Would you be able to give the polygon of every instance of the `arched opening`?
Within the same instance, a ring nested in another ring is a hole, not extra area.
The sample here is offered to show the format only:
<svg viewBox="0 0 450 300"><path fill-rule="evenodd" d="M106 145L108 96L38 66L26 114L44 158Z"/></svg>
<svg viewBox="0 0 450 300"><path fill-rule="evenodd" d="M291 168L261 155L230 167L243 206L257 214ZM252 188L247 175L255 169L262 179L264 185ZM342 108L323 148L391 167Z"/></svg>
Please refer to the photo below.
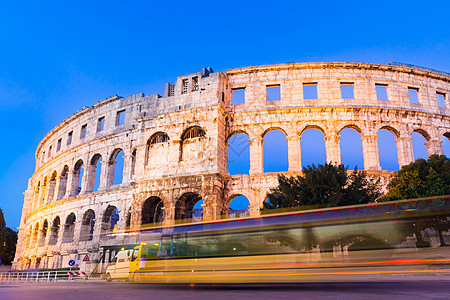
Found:
<svg viewBox="0 0 450 300"><path fill-rule="evenodd" d="M445 133L443 137L442 138L442 144L443 154L448 158L450 158L450 133Z"/></svg>
<svg viewBox="0 0 450 300"><path fill-rule="evenodd" d="M378 137L377 139L379 154L379 159L382 170L397 171L399 170L398 157L396 144L395 139L396 141L396 136L390 131L386 129L380 129L377 133Z"/></svg>
<svg viewBox="0 0 450 300"><path fill-rule="evenodd" d="M203 152L203 143L201 143L201 139L205 137L206 133L203 129L197 126L188 128L181 136L180 151L180 156L179 160L182 161L199 160L199 154Z"/></svg>
<svg viewBox="0 0 450 300"><path fill-rule="evenodd" d="M119 211L116 206L109 205L103 214L101 231L102 233L101 238L106 238L110 237L106 234L110 233L114 233L117 229L117 224L119 220Z"/></svg>
<svg viewBox="0 0 450 300"><path fill-rule="evenodd" d="M264 168L264 172L283 172L288 171L288 149L286 137L285 133L280 130L272 130L264 135L263 154Z"/></svg>
<svg viewBox="0 0 450 300"><path fill-rule="evenodd" d="M94 230L95 224L95 213L92 209L88 209L84 214L83 217L80 232L80 241L89 241L93 239Z"/></svg>
<svg viewBox="0 0 450 300"><path fill-rule="evenodd" d="M250 160L249 151L250 147L249 138L246 133L236 133L229 139L228 144L228 170L231 175L238 174L249 174L250 164Z"/></svg>
<svg viewBox="0 0 450 300"><path fill-rule="evenodd" d="M54 218L51 229L51 234L49 238L49 245L54 245L57 243L58 239L60 224L60 220L59 216L58 216Z"/></svg>
<svg viewBox="0 0 450 300"><path fill-rule="evenodd" d="M84 165L83 161L81 159L79 160L78 160L74 167L74 171L73 176L74 176L73 180L74 184L74 188L72 194L73 195L77 195L81 192L81 188L83 179L84 171L83 165Z"/></svg>
<svg viewBox="0 0 450 300"><path fill-rule="evenodd" d="M416 130L418 131L414 131L411 135L412 139L412 143L414 155L414 159L416 160L420 158L427 160L428 156L426 147L425 142L426 144L427 138L426 140L427 135L424 131Z"/></svg>
<svg viewBox="0 0 450 300"><path fill-rule="evenodd" d="M54 201L55 196L55 192L57 177L57 172L55 171L54 170L49 181L48 186L48 190L47 203L52 203L50 202Z"/></svg>
<svg viewBox="0 0 450 300"><path fill-rule="evenodd" d="M74 213L70 213L67 217L66 220L64 230L62 243L72 243L73 241L74 234L75 224L76 217Z"/></svg>
<svg viewBox="0 0 450 300"><path fill-rule="evenodd" d="M129 207L128 212L126 216L126 222L125 226L128 227L132 226L131 225L131 216L132 218L131 207L130 209Z"/></svg>
<svg viewBox="0 0 450 300"><path fill-rule="evenodd" d="M69 169L67 165L65 165L62 171L59 179L59 183L58 192L56 200L60 200L61 199L65 196L66 192L68 176Z"/></svg>
<svg viewBox="0 0 450 300"><path fill-rule="evenodd" d="M341 130L339 134L340 134L341 163L346 166L351 170L355 168L362 170L364 169L364 164L362 144L361 137L360 133L356 130L352 128L346 128Z"/></svg>
<svg viewBox="0 0 450 300"><path fill-rule="evenodd" d="M202 199L198 194L189 192L184 194L180 197L176 203L175 210L175 220L186 219L192 219L194 216L194 206L198 203L196 202L202 201ZM196 216L197 220L200 216Z"/></svg>
<svg viewBox="0 0 450 300"><path fill-rule="evenodd" d="M131 157L131 174L130 172L131 178L135 173L136 161L136 157L137 151L135 148L132 152Z"/></svg>
<svg viewBox="0 0 450 300"><path fill-rule="evenodd" d="M204 212L203 207L204 203L203 200L200 200L196 202L193 208L192 216L193 222L199 222L203 220L203 216Z"/></svg>
<svg viewBox="0 0 450 300"><path fill-rule="evenodd" d="M166 133L162 132L157 132L151 136L147 142L146 155L145 160L145 164L150 168L154 168L163 167L168 164L169 152L169 137Z"/></svg>
<svg viewBox="0 0 450 300"><path fill-rule="evenodd" d="M102 157L101 155L97 153L92 158L90 162L90 170L89 168L90 173L88 177L89 181L87 187L87 191L98 191L99 186L100 186L101 175L102 163Z"/></svg>
<svg viewBox="0 0 450 300"><path fill-rule="evenodd" d="M141 215L141 224L144 225L144 224L159 223L163 221L164 219L164 204L162 199L158 197L154 196L153 196L149 198L143 203Z"/></svg>
<svg viewBox="0 0 450 300"><path fill-rule="evenodd" d="M324 136L323 132L316 128L310 128L302 132L301 137L301 156L302 166L315 165L322 164L323 166L326 162L326 150Z"/></svg>
<svg viewBox="0 0 450 300"><path fill-rule="evenodd" d="M123 177L124 157L124 153L122 149L119 148L114 150L111 156L109 161L108 178L110 182L109 186L110 185L114 185L123 183Z"/></svg>
<svg viewBox="0 0 450 300"><path fill-rule="evenodd" d="M231 218L235 218L246 217L250 216L250 211L249 207L250 205L249 201L245 196L241 195L237 195L231 200L228 209L228 217Z"/></svg>
<svg viewBox="0 0 450 300"><path fill-rule="evenodd" d="M41 247L45 245L46 237L47 237L48 227L48 222L49 221L45 220L44 221L41 233L41 237L39 242L39 246Z"/></svg>

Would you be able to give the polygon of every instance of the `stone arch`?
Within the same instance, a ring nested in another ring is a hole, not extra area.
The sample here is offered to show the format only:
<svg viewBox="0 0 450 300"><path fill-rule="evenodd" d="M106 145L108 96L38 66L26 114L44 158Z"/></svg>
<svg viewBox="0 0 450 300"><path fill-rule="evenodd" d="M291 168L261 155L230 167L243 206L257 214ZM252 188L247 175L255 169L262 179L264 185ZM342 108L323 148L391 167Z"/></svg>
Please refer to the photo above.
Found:
<svg viewBox="0 0 450 300"><path fill-rule="evenodd" d="M155 196L151 196L144 201L142 205L141 214L141 224L161 223L164 219L164 204L163 200L159 197Z"/></svg>
<svg viewBox="0 0 450 300"><path fill-rule="evenodd" d="M250 136L247 132L246 130L242 129L238 129L234 130L230 133L227 135L226 142L228 143L231 138L237 134L244 134L248 136Z"/></svg>
<svg viewBox="0 0 450 300"><path fill-rule="evenodd" d="M381 130L386 130L392 133L395 137L397 139L401 137L401 135L400 131L399 131L393 127L391 126L381 126L378 130L377 132Z"/></svg>
<svg viewBox="0 0 450 300"><path fill-rule="evenodd" d="M95 223L95 214L94 210L90 209L87 209L83 215L81 224L80 233L80 241L89 241L93 239Z"/></svg>
<svg viewBox="0 0 450 300"><path fill-rule="evenodd" d="M59 234L60 226L60 220L59 216L56 216L53 220L51 230L49 241L49 245L54 245L57 243Z"/></svg>
<svg viewBox="0 0 450 300"><path fill-rule="evenodd" d="M193 218L194 211L194 207L197 202L202 200L202 197L198 194L194 192L187 192L178 198L178 199L175 205L175 220L185 219L189 219Z"/></svg>
<svg viewBox="0 0 450 300"><path fill-rule="evenodd" d="M286 134L286 132L280 128L276 127L271 127L263 133L263 140L264 138L263 147L263 168L264 172L279 172L288 171L289 166L288 151L288 144Z"/></svg>
<svg viewBox="0 0 450 300"><path fill-rule="evenodd" d="M249 174L250 166L250 143L248 134L244 131L235 131L229 135L227 140L228 160L228 171L231 175L238 174Z"/></svg>
<svg viewBox="0 0 450 300"><path fill-rule="evenodd" d="M120 214L118 209L116 206L112 205L108 205L103 214L102 220L101 231L101 238L108 238L107 234L113 232L117 231L117 224L120 218Z"/></svg>
<svg viewBox="0 0 450 300"><path fill-rule="evenodd" d="M79 159L74 166L72 185L72 191L71 195L77 195L81 192L82 184L84 173L84 163L82 159Z"/></svg>
<svg viewBox="0 0 450 300"><path fill-rule="evenodd" d="M444 155L448 158L450 158L450 132L447 132L443 134L441 139L442 143L442 150Z"/></svg>
<svg viewBox="0 0 450 300"><path fill-rule="evenodd" d="M57 195L56 200L60 200L61 199L65 196L67 188L67 182L68 178L69 168L67 165L64 165L63 170L62 168L61 174L59 178L59 182Z"/></svg>
<svg viewBox="0 0 450 300"><path fill-rule="evenodd" d="M362 133L361 129L357 126L352 124L347 125L342 127L338 133L340 136L340 142L341 162L344 166L348 166L350 170L356 167L360 170L364 170L364 160L362 142Z"/></svg>
<svg viewBox="0 0 450 300"><path fill-rule="evenodd" d="M201 140L206 137L206 132L199 126L191 126L184 131L181 136L180 147L180 152L179 161L188 161L198 159L198 154L202 151L203 147Z"/></svg>
<svg viewBox="0 0 450 300"><path fill-rule="evenodd" d="M300 130L299 134L300 136L307 130L311 129L315 129L319 131L320 131L325 137L326 133L325 129L322 128L326 126L314 124L307 124Z"/></svg>
<svg viewBox="0 0 450 300"><path fill-rule="evenodd" d="M156 168L159 166L167 164L169 159L169 142L170 138L165 132L159 131L151 136L147 141L145 157L145 165L151 168Z"/></svg>
<svg viewBox="0 0 450 300"><path fill-rule="evenodd" d="M411 134L413 155L414 160L419 159L417 158L422 158L426 160L428 157L427 149L426 145L429 140L430 142L430 136L425 130L421 129L414 129Z"/></svg>
<svg viewBox="0 0 450 300"><path fill-rule="evenodd" d="M200 128L202 127L195 125L197 126L192 126L188 128L182 133L181 138L182 142L184 140L198 138L205 137L206 133L203 128Z"/></svg>
<svg viewBox="0 0 450 300"><path fill-rule="evenodd" d="M122 148L115 148L111 154L109 159L108 162L108 173L107 178L108 186L119 184L123 182L124 173L123 175L124 165L124 152ZM122 155L118 155L122 153ZM117 163L117 168L116 166Z"/></svg>
<svg viewBox="0 0 450 300"><path fill-rule="evenodd" d="M62 243L72 243L73 241L74 236L75 224L76 218L75 213L71 212L66 218L63 235Z"/></svg>
<svg viewBox="0 0 450 300"><path fill-rule="evenodd" d="M235 194L228 198L226 205L228 217L231 218L245 217L250 216L250 200L245 195L241 194ZM232 206L233 202L235 206L233 208ZM234 202L238 201L238 203ZM246 201L246 203L242 202Z"/></svg>
<svg viewBox="0 0 450 300"><path fill-rule="evenodd" d="M325 140L325 130L321 126L315 125L306 125L301 131L300 150L301 148L301 161L303 167L314 164L314 165L323 164L327 163L327 158Z"/></svg>
<svg viewBox="0 0 450 300"><path fill-rule="evenodd" d="M363 132L361 128L357 125L353 123L348 123L350 124L345 124L345 125L341 127L341 129L337 131L339 135L343 130L348 129L353 129L357 131L362 137L363 133Z"/></svg>
<svg viewBox="0 0 450 300"><path fill-rule="evenodd" d="M39 246L41 247L45 245L46 237L47 239L48 227L48 222L46 218L43 223L42 229L41 232L41 237L39 242Z"/></svg>
<svg viewBox="0 0 450 300"><path fill-rule="evenodd" d="M101 176L102 162L102 155L99 153L95 153L92 157L89 164L89 173L87 177L88 178L86 186L86 191L89 192L96 191L99 189L100 185Z"/></svg>
<svg viewBox="0 0 450 300"><path fill-rule="evenodd" d="M377 133L378 155L380 163L382 170L396 171L399 169L398 156L398 152L396 144L396 141L400 135L396 136L399 132L396 133L395 129L385 126L379 129Z"/></svg>
<svg viewBox="0 0 450 300"><path fill-rule="evenodd" d="M424 137L424 138L427 142L431 140L431 138L429 134L425 130L418 128L420 129L415 129L411 132L414 133L414 132L418 133Z"/></svg>
<svg viewBox="0 0 450 300"><path fill-rule="evenodd" d="M262 133L261 137L264 139L265 136L269 133L273 131L280 131L286 135L286 136L288 135L286 131L282 127L278 126L273 126L268 128Z"/></svg>

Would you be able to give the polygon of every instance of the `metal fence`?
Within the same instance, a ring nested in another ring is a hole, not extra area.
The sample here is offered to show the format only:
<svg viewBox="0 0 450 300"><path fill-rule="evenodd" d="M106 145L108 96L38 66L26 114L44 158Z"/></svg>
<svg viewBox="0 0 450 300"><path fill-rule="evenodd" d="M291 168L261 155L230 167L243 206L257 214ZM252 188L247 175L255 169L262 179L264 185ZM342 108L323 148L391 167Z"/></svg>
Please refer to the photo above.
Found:
<svg viewBox="0 0 450 300"><path fill-rule="evenodd" d="M0 272L0 282L19 282L17 283L26 282L44 282L61 281L84 280L88 279L88 275L81 272L57 271L33 271L31 272Z"/></svg>

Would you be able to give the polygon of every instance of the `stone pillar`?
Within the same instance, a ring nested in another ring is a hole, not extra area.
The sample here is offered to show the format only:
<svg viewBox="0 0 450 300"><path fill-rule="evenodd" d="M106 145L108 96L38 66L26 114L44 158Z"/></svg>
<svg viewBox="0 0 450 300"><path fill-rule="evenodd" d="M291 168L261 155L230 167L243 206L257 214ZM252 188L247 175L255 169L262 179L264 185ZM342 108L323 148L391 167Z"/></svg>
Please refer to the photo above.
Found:
<svg viewBox="0 0 450 300"><path fill-rule="evenodd" d="M250 205L249 208L250 212L250 216L259 216L260 214L260 205L258 204L256 205Z"/></svg>
<svg viewBox="0 0 450 300"><path fill-rule="evenodd" d="M328 135L324 137L326 149L326 158L328 163L332 163L337 165L341 164L341 160L340 141L340 135L336 134L332 135Z"/></svg>
<svg viewBox="0 0 450 300"><path fill-rule="evenodd" d="M292 135L287 137L288 151L288 167L289 165L288 171L291 172L301 172L302 170L301 159L301 136L296 135Z"/></svg>
<svg viewBox="0 0 450 300"><path fill-rule="evenodd" d="M92 192L95 184L95 177L96 165L90 165L90 164L85 167L84 177L83 175L82 189L80 193L83 192L83 193L87 193Z"/></svg>
<svg viewBox="0 0 450 300"><path fill-rule="evenodd" d="M259 174L264 172L263 165L263 145L264 139L260 137L255 137L257 138L249 139L250 145L250 167L249 174Z"/></svg>
<svg viewBox="0 0 450 300"><path fill-rule="evenodd" d="M69 174L66 174L58 177L57 185L57 189L56 200L59 200L65 197L67 191L68 175Z"/></svg>
<svg viewBox="0 0 450 300"><path fill-rule="evenodd" d="M363 154L364 160L364 170L381 170L381 168L379 158L379 152L377 138L379 137L376 135L365 135L361 137Z"/></svg>
<svg viewBox="0 0 450 300"><path fill-rule="evenodd" d="M43 198L45 186L43 183L41 186L40 184L38 195L37 201L38 200L35 207L36 208L40 207L43 203Z"/></svg>
<svg viewBox="0 0 450 300"><path fill-rule="evenodd" d="M72 194L73 185L74 175L75 172L73 171L68 171L66 186L66 191L64 197L66 198L71 196Z"/></svg>
<svg viewBox="0 0 450 300"><path fill-rule="evenodd" d="M443 149L442 145L443 141L441 140L431 140L425 143L427 149L427 153L428 157L435 154L438 155L443 155Z"/></svg>
<svg viewBox="0 0 450 300"><path fill-rule="evenodd" d="M131 177L131 159L132 157L131 152L130 154L124 154L123 158L124 164L123 162L122 184L126 184L130 181ZM125 153L125 151L123 152Z"/></svg>
<svg viewBox="0 0 450 300"><path fill-rule="evenodd" d="M407 165L412 162L414 161L414 154L413 150L412 143L413 138L409 137L401 137L397 139L396 140L396 144L398 155L398 161L400 169L403 165Z"/></svg>
<svg viewBox="0 0 450 300"><path fill-rule="evenodd" d="M164 217L163 224L166 225L174 224L175 222L175 206L176 205L172 204L168 207L164 206L165 210L164 211Z"/></svg>
<svg viewBox="0 0 450 300"><path fill-rule="evenodd" d="M106 174L105 179L105 188L107 188L113 185L114 183L115 166L116 162L115 161L113 162L107 162L105 166L106 166L105 171ZM104 165L102 164L102 170ZM103 161L101 162L103 163Z"/></svg>
<svg viewBox="0 0 450 300"><path fill-rule="evenodd" d="M99 187L98 190L103 190L107 188L108 186L107 177L108 179L108 161L106 160L102 160L101 163L101 168L100 173L101 171Z"/></svg>
<svg viewBox="0 0 450 300"><path fill-rule="evenodd" d="M83 175L81 179L81 184L80 189L81 187L79 194L83 194L86 193L86 190L88 182L88 176L91 166L89 165L83 165L82 167L81 165L79 172L79 176L81 176L81 167L83 170Z"/></svg>
<svg viewBox="0 0 450 300"><path fill-rule="evenodd" d="M54 180L50 180L48 183L48 191L46 203L50 203L54 201L55 197L56 177Z"/></svg>

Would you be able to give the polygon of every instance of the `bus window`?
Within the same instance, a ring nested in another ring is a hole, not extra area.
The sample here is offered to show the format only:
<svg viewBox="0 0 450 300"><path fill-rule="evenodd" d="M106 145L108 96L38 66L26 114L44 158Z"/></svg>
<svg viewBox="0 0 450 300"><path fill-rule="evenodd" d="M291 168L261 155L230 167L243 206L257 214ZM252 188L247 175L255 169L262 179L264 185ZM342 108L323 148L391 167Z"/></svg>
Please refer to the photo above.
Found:
<svg viewBox="0 0 450 300"><path fill-rule="evenodd" d="M138 256L139 249L134 249L133 251L131 260L134 261L135 261Z"/></svg>

